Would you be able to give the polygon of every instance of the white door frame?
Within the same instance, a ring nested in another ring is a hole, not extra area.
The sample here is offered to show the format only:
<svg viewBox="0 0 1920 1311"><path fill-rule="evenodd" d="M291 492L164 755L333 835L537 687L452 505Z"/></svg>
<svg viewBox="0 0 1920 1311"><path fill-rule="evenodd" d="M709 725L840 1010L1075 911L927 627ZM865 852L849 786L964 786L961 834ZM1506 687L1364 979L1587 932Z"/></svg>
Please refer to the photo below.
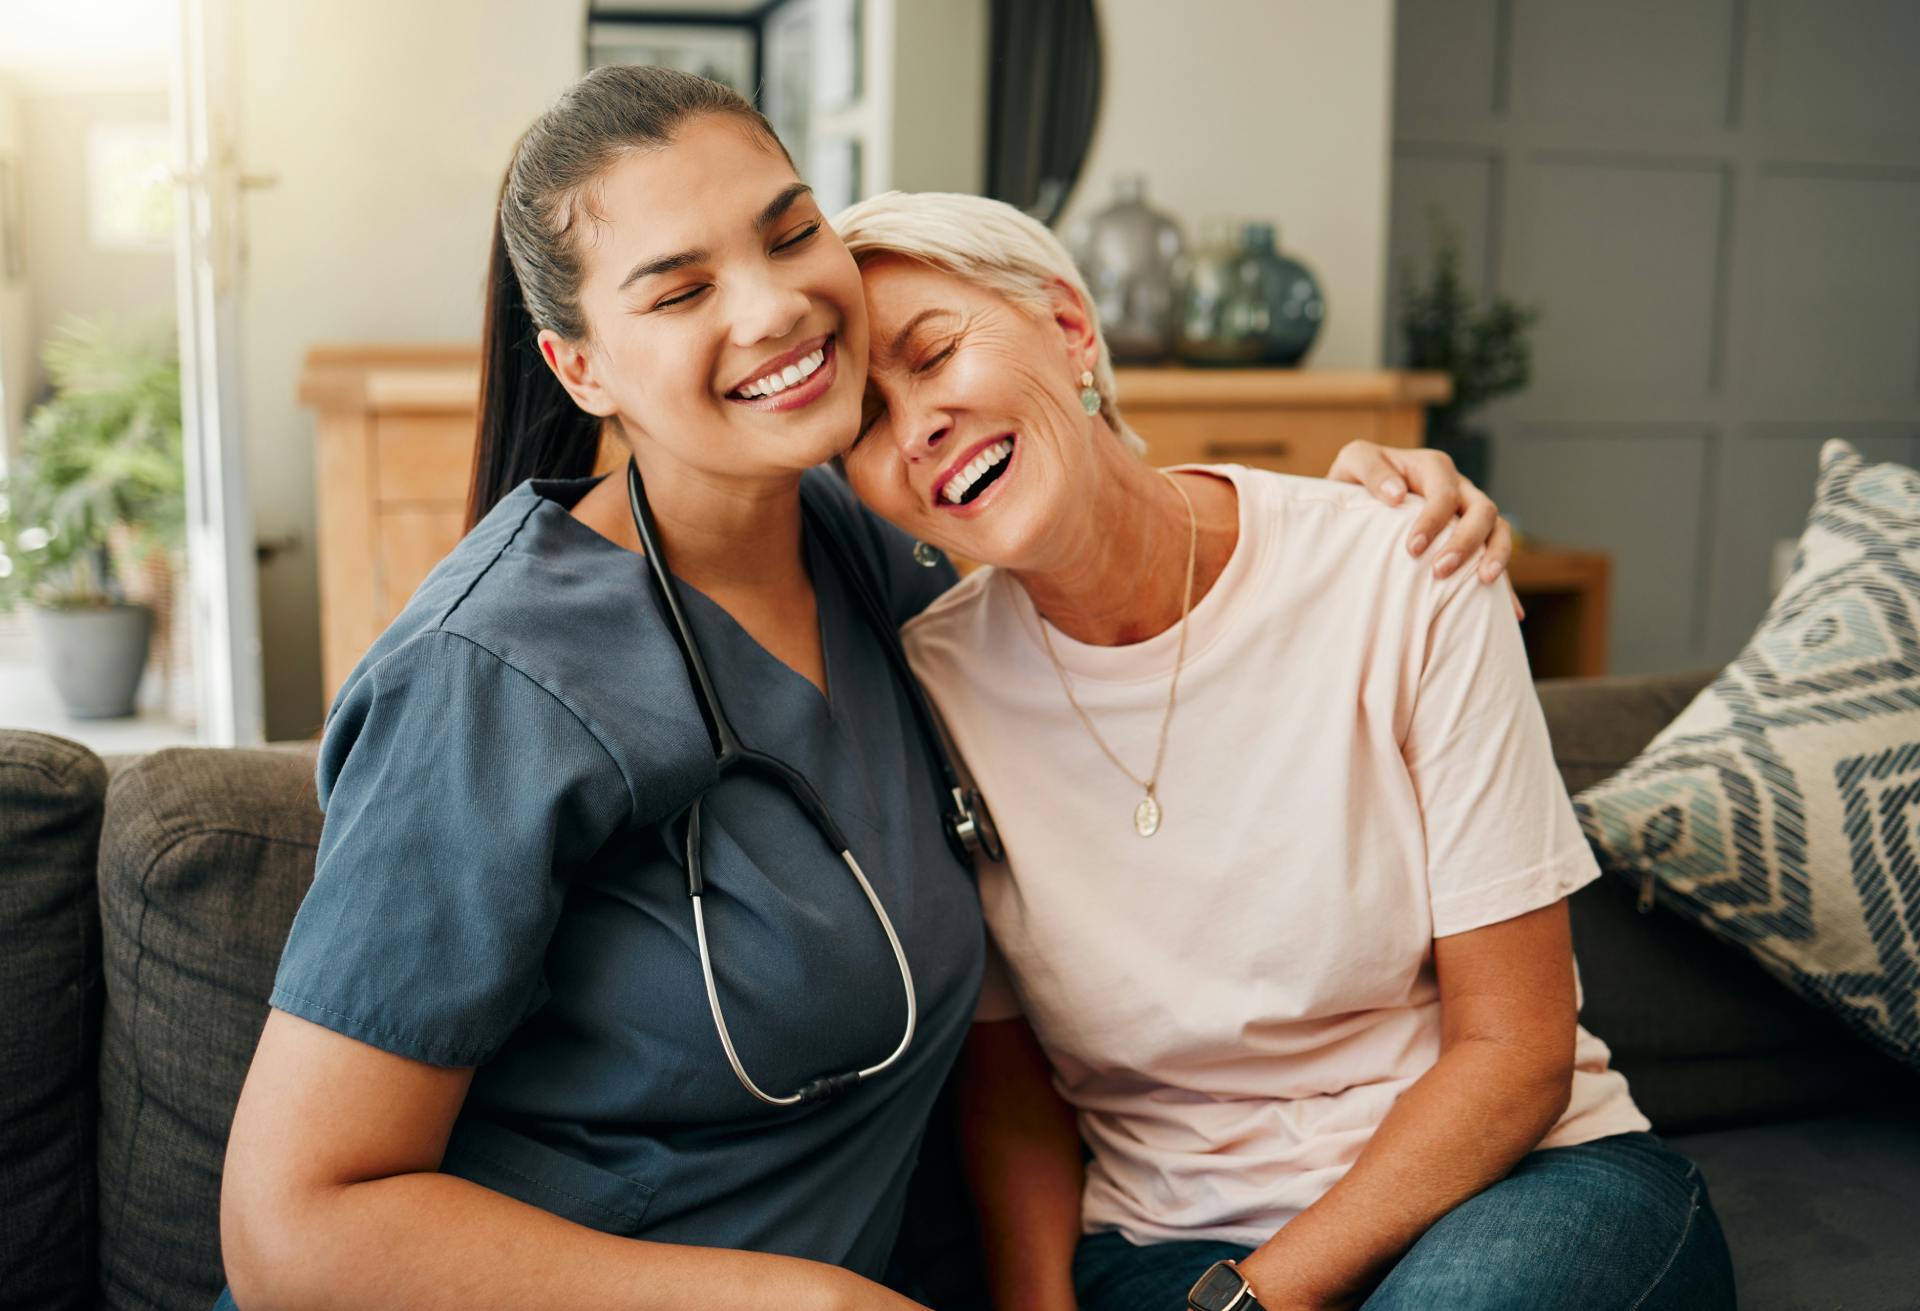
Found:
<svg viewBox="0 0 1920 1311"><path fill-rule="evenodd" d="M176 268L187 496L187 554L199 738L210 745L248 745L263 740L262 680L255 545L241 421L238 293L241 264L240 199L248 180L240 171L236 133L239 80L235 0L176 0L179 15L173 65L173 113L177 155Z"/></svg>

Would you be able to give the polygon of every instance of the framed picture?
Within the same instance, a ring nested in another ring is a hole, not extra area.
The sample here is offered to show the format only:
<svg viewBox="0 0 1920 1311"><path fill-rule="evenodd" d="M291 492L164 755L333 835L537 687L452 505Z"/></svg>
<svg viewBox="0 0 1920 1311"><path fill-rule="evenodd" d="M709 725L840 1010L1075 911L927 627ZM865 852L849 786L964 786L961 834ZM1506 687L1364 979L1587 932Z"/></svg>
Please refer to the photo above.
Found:
<svg viewBox="0 0 1920 1311"><path fill-rule="evenodd" d="M865 172L873 163L865 154L863 42L866 0L773 0L724 13L667 1L652 9L593 6L587 20L587 65L651 64L689 71L733 87L759 107L816 192L823 209L831 215L865 194Z"/></svg>
<svg viewBox="0 0 1920 1311"><path fill-rule="evenodd" d="M728 86L752 101L757 98L760 58L758 28L751 20L702 22L676 21L662 22L641 13L628 18L620 13L595 10L588 24L587 68L624 64L650 64L693 73Z"/></svg>
<svg viewBox="0 0 1920 1311"><path fill-rule="evenodd" d="M809 157L809 179L821 210L829 219L865 195L862 171L862 142L854 136L822 136L813 143Z"/></svg>
<svg viewBox="0 0 1920 1311"><path fill-rule="evenodd" d="M774 130L796 159L808 158L815 97L815 0L784 0L768 12L764 19L764 98L762 106Z"/></svg>
<svg viewBox="0 0 1920 1311"><path fill-rule="evenodd" d="M815 51L816 85L816 104L825 113L848 107L859 99L863 90L863 0L810 0L815 10L818 34Z"/></svg>

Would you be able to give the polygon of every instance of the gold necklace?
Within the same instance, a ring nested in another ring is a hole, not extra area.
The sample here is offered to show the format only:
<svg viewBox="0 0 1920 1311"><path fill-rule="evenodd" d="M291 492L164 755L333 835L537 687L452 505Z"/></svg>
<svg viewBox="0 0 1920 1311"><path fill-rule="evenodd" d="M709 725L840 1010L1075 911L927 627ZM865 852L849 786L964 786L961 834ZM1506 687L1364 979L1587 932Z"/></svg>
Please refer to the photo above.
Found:
<svg viewBox="0 0 1920 1311"><path fill-rule="evenodd" d="M1152 837L1159 829L1164 814L1157 797L1157 785L1164 761L1171 719L1176 705L1178 682L1184 662L1197 556L1197 517L1189 495L1174 476L1158 470L1167 479L1186 506L1189 523L1189 548L1176 657L1151 776L1144 779L1133 773L1106 743L1074 694L1068 674L1058 659L1049 635L1047 621L1036 612L1044 647L1057 674L1070 705L1099 748L1122 773L1143 790L1144 796L1134 809L1133 826L1140 838Z"/></svg>

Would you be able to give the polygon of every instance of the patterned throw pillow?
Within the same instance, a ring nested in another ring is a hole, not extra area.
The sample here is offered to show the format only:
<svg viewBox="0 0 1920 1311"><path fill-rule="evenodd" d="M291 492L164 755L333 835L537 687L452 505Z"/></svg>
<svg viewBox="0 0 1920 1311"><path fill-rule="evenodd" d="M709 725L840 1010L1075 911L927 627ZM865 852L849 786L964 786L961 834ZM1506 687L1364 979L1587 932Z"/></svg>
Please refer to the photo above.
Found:
<svg viewBox="0 0 1920 1311"><path fill-rule="evenodd" d="M1832 440L1821 449L1815 503L1786 584L1742 653L1633 762L1575 798L1576 811L1601 865L1640 884L1643 910L1658 901L1746 950L1789 985L1910 1066L1920 1068L1920 682L1920 474L1893 464L1869 465L1847 442Z"/></svg>

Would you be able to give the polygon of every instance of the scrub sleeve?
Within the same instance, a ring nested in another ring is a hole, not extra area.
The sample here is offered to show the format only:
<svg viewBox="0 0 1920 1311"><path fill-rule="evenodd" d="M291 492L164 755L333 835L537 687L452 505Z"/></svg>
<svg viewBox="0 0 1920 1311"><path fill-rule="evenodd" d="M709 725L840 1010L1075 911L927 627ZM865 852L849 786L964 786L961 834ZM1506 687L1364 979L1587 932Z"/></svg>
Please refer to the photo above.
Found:
<svg viewBox="0 0 1920 1311"><path fill-rule="evenodd" d="M416 634L365 671L337 705L318 770L324 825L313 884L292 926L270 1005L401 1056L441 1066L474 1066L486 1061L547 997L543 961L566 895L568 876L626 823L632 795L614 759L560 697L464 636L433 628Z"/></svg>

